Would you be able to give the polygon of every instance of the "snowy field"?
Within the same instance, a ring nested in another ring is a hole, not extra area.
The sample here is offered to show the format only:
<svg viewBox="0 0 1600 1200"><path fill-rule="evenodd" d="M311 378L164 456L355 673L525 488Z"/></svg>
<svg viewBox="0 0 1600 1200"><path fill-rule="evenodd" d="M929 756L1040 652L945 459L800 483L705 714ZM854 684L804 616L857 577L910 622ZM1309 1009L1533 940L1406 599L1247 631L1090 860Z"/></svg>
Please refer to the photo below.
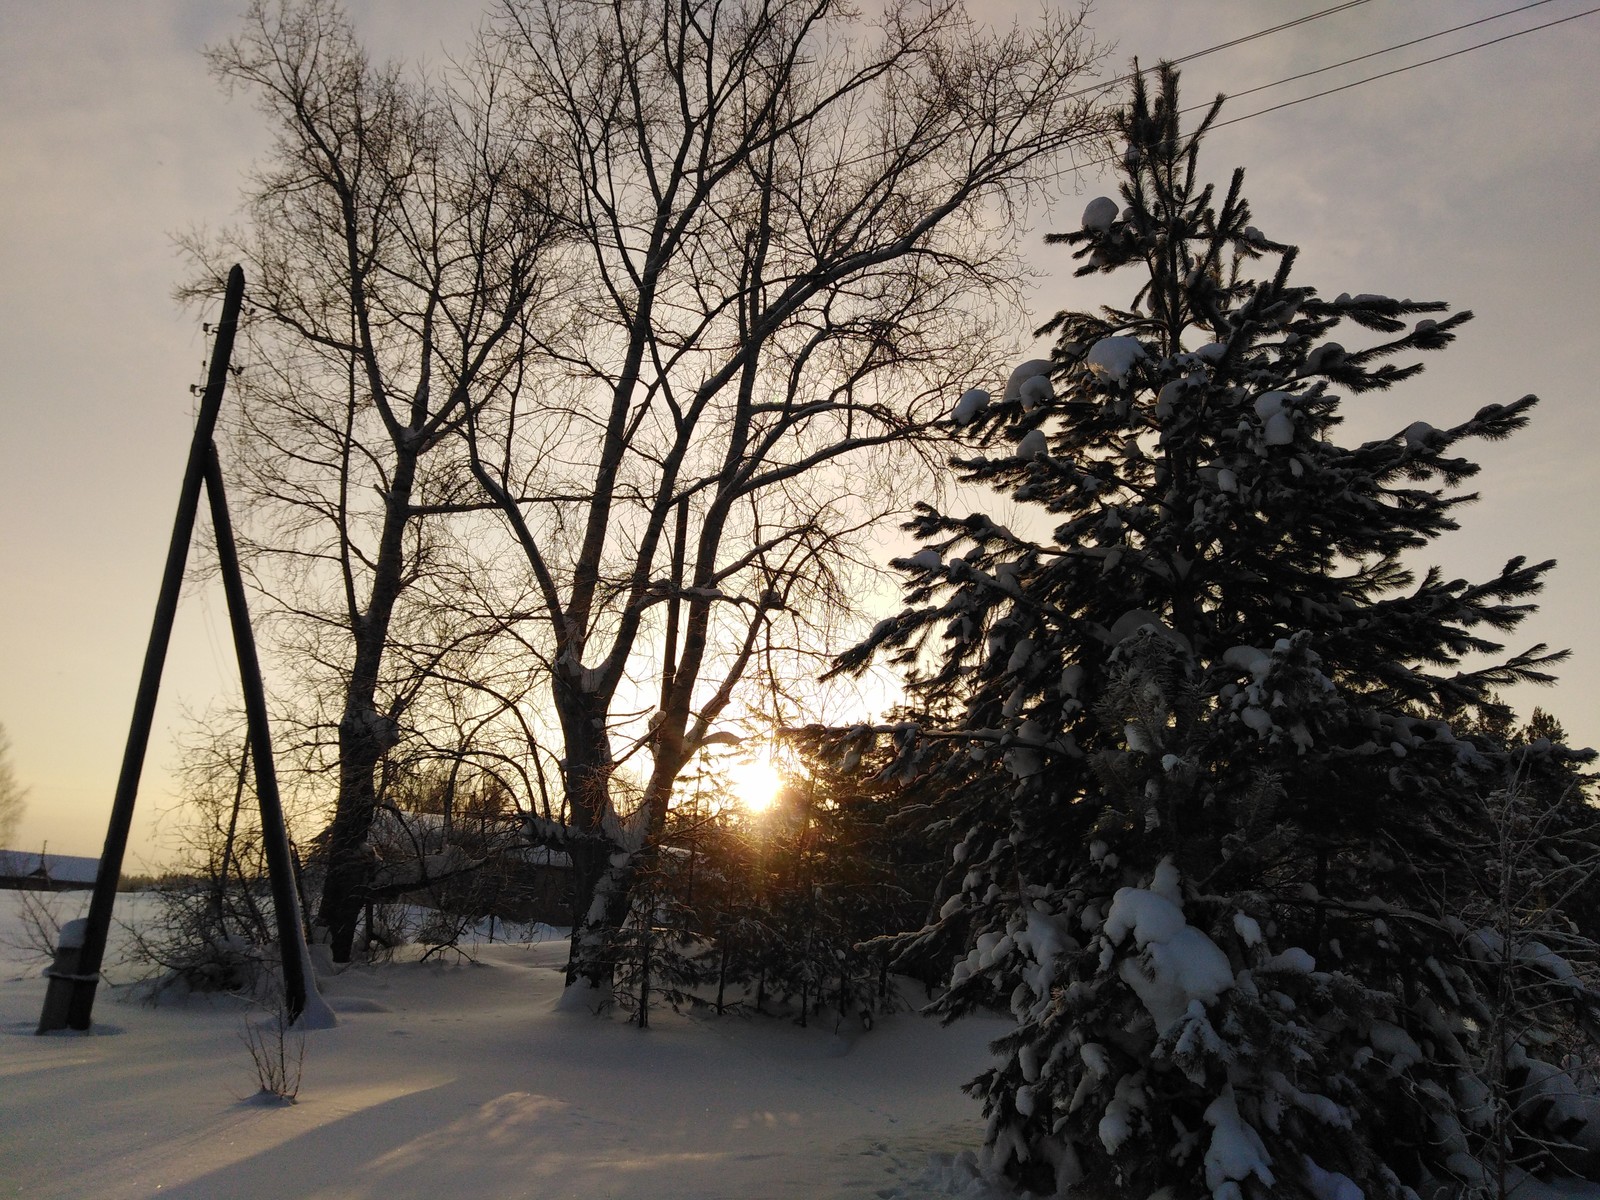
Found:
<svg viewBox="0 0 1600 1200"><path fill-rule="evenodd" d="M45 987L40 962L19 952L19 892L0 892L0 1194L32 1197L374 1200L451 1197L498 1198L900 1198L990 1195L963 1164L982 1134L978 1108L958 1087L986 1065L986 1043L1007 1028L1001 1021L966 1021L948 1030L908 1012L851 1037L774 1019L686 1017L656 1009L649 1030L557 1010L564 943L480 945L474 964L396 962L326 977L322 989L339 1016L338 1028L307 1034L299 1103L285 1107L250 1102L259 1085L242 1034L261 1015L234 999L154 1007L126 999L127 988L100 987L92 1035L34 1036ZM135 920L143 898L122 896L118 919ZM60 907L63 918L79 915L88 893L74 893Z"/></svg>

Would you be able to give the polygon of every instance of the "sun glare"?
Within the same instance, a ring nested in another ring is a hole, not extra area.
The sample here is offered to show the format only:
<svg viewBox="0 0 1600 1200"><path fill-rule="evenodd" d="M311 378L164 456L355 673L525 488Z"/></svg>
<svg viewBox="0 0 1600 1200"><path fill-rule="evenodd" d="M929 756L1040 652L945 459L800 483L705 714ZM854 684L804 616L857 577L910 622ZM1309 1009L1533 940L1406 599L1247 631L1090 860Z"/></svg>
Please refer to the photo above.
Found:
<svg viewBox="0 0 1600 1200"><path fill-rule="evenodd" d="M746 811L753 814L763 812L774 803L783 785L783 779L775 767L763 758L734 764L730 771L733 791L739 805Z"/></svg>

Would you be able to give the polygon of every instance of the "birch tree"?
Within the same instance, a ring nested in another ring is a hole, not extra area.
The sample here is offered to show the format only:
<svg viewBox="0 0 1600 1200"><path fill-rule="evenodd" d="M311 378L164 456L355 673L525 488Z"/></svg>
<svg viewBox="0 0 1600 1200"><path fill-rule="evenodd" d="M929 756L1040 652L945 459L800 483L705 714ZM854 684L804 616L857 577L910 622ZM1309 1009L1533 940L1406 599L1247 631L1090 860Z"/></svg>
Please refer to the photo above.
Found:
<svg viewBox="0 0 1600 1200"><path fill-rule="evenodd" d="M1081 148L1098 154L1103 118L1078 84L1096 55L1075 14L1000 34L977 28L954 0L891 4L870 24L834 0L503 0L468 51L432 75L372 65L333 0L256 0L239 35L211 53L217 77L253 96L276 132L273 149L248 182L243 228L191 241L202 297L240 260L251 284L232 458L253 504L249 552L306 764L338 779L318 921L347 960L372 867L367 841L385 762L433 717L507 740L493 755L559 755L560 784L540 788L532 836L571 851L577 872L572 978L600 986L634 871L653 851L678 774L703 746L728 739L747 681L823 644L828 623L854 602L874 522L921 485L954 388L1002 362L1017 315L1020 219ZM613 773L633 757L642 777L619 804ZM525 700L535 686L548 696L548 715Z"/></svg>
<svg viewBox="0 0 1600 1200"><path fill-rule="evenodd" d="M430 78L369 62L344 14L328 0L287 3L256 0L240 34L208 55L217 78L254 98L274 131L273 148L248 181L244 227L189 244L203 271L189 293L202 297L216 288L229 263L242 261L249 282L232 456L254 503L250 563L270 602L266 619L299 697L306 746L336 772L338 784L320 912L336 960L348 960L366 878L376 772L437 663L471 644L478 630L452 615L449 598L476 568L451 529L467 481L453 435L474 408L513 384L529 349L528 312L549 286L544 249L552 235L541 154L500 85L502 69L481 44L447 75Z"/></svg>
<svg viewBox="0 0 1600 1200"><path fill-rule="evenodd" d="M505 0L494 27L560 173L564 303L572 318L544 341L524 387L469 411L473 474L503 515L533 596L528 643L547 679L561 737L568 822L536 822L535 836L571 850L577 882L569 984L607 985L607 938L624 916L630 882L661 832L677 776L703 746L725 739L740 687L773 645L795 646L820 614L850 600L846 571L864 530L933 474L919 455L941 429L958 382L991 373L1021 273L1014 232L1024 208L1103 128L1091 100L1075 93L1095 54L1077 15L1053 15L1035 28L993 33L976 26L953 0L890 3L872 24L833 0ZM638 754L643 793L630 812L616 802L612 780L620 759Z"/></svg>

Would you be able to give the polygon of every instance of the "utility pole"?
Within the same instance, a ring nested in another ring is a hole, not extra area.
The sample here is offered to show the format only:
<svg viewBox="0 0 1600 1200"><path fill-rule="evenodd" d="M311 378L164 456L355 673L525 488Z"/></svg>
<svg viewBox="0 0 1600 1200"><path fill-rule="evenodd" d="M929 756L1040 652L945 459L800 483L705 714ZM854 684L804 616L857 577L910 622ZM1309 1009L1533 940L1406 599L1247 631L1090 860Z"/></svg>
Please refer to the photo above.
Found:
<svg viewBox="0 0 1600 1200"><path fill-rule="evenodd" d="M315 992L314 978L305 948L304 931L270 741L270 729L263 683L248 612L248 604L227 505L223 478L214 443L207 442L204 469L205 482L242 685L262 823L263 845L267 861L280 949L286 1013L291 1024L297 1022L311 1005L316 1028L333 1022Z"/></svg>
<svg viewBox="0 0 1600 1200"><path fill-rule="evenodd" d="M243 270L236 264L229 273L223 306L184 476L107 832L88 913L80 930L62 940L52 968L37 1033L43 1034L62 1029L88 1030L134 809L197 511L201 485L207 484L240 667L250 725L250 752L254 760L283 958L286 1004L293 1020L310 1006L321 1024L331 1023L332 1016L315 992L289 860L287 837L276 787L261 679L214 444L214 434L228 375L244 290Z"/></svg>

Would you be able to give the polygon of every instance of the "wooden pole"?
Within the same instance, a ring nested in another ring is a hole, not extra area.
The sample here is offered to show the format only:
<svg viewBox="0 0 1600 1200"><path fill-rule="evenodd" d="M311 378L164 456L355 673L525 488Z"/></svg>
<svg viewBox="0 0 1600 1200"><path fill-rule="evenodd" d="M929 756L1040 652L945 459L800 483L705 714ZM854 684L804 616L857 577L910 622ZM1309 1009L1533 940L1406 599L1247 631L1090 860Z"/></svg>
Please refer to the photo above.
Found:
<svg viewBox="0 0 1600 1200"><path fill-rule="evenodd" d="M43 1034L64 1028L85 1031L91 1026L92 1010L145 755L152 727L164 662L174 622L205 466L226 384L244 289L243 269L236 264L229 273L223 306L184 477L112 809L80 948L67 969L52 968L37 1033Z"/></svg>
<svg viewBox="0 0 1600 1200"><path fill-rule="evenodd" d="M248 611L248 603L227 504L224 483L214 444L207 445L204 474L221 576L225 592L245 703L250 748L254 763L263 840L273 898L283 974L285 1007L292 1025L306 1009L308 985L305 942L286 829L276 777L263 682Z"/></svg>

